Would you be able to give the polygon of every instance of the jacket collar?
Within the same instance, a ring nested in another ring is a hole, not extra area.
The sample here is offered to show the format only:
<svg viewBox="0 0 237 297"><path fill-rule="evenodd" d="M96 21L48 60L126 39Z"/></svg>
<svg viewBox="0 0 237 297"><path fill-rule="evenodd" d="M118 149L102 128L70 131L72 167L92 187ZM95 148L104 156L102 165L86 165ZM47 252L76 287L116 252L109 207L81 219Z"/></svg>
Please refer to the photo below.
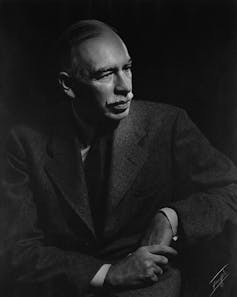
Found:
<svg viewBox="0 0 237 297"><path fill-rule="evenodd" d="M49 174L55 185L60 191L74 211L77 213L94 235L95 235L91 213L89 205L88 193L84 175L83 165L80 152L81 144L78 135L78 130L75 124L71 111L69 111L69 118L65 108L63 117L58 122L47 147L48 155L48 159L45 167L48 174ZM129 116L121 121L115 130L113 136L112 151L111 172L109 181L108 196L108 212L111 216L107 223L113 224L113 212L124 197L130 187L143 164L147 156L147 152L144 146L144 141L146 132L133 104Z"/></svg>

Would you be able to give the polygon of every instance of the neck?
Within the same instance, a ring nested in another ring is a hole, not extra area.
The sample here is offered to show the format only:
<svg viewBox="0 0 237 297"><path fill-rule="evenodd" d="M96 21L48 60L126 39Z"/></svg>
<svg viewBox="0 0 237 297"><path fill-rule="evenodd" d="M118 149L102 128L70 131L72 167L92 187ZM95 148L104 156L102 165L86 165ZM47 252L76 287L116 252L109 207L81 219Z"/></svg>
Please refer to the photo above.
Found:
<svg viewBox="0 0 237 297"><path fill-rule="evenodd" d="M76 122L80 131L81 136L84 147L90 145L93 141L95 137L96 132L96 128L95 125L94 125L88 121L79 114L74 105L73 100L72 103L72 110L76 120Z"/></svg>
<svg viewBox="0 0 237 297"><path fill-rule="evenodd" d="M90 145L97 137L101 137L114 131L114 129L118 126L119 122L120 121L115 121L108 119L104 118L99 121L91 121L84 117L83 116L83 115L78 112L72 101L72 110L79 128L82 139L83 145L86 146Z"/></svg>

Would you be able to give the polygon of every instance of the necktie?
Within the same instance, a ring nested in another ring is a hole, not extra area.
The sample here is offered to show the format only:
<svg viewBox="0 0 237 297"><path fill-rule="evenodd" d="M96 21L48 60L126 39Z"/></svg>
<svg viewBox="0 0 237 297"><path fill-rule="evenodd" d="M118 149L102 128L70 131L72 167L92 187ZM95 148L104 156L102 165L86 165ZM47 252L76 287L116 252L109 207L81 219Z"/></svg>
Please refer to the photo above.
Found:
<svg viewBox="0 0 237 297"><path fill-rule="evenodd" d="M106 189L105 170L106 157L105 148L105 142L103 138L98 138L92 145L90 151L89 151L84 164L85 175L90 203L91 211L94 223L95 230L98 237L102 236L104 225L105 212L106 202L106 194L105 187Z"/></svg>

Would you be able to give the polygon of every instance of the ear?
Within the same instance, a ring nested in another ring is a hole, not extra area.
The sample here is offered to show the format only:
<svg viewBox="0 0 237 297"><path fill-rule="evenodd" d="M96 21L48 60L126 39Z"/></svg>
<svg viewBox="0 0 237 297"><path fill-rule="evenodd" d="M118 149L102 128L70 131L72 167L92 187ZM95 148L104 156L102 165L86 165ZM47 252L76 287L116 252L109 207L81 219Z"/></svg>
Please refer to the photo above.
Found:
<svg viewBox="0 0 237 297"><path fill-rule="evenodd" d="M74 99L76 97L74 92L73 92L71 79L70 75L66 72L60 72L59 74L58 81L61 86L63 89L64 93L70 97L70 98Z"/></svg>

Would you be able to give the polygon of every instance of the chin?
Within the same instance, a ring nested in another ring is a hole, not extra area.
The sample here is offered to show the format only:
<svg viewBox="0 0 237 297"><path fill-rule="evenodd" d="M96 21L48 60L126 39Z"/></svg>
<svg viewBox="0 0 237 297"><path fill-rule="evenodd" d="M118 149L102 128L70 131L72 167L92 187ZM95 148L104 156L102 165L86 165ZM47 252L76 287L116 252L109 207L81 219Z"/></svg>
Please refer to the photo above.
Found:
<svg viewBox="0 0 237 297"><path fill-rule="evenodd" d="M107 114L106 113L106 117L112 120L119 121L128 116L129 112L129 108L126 109L126 110L120 113L114 113L111 112Z"/></svg>

